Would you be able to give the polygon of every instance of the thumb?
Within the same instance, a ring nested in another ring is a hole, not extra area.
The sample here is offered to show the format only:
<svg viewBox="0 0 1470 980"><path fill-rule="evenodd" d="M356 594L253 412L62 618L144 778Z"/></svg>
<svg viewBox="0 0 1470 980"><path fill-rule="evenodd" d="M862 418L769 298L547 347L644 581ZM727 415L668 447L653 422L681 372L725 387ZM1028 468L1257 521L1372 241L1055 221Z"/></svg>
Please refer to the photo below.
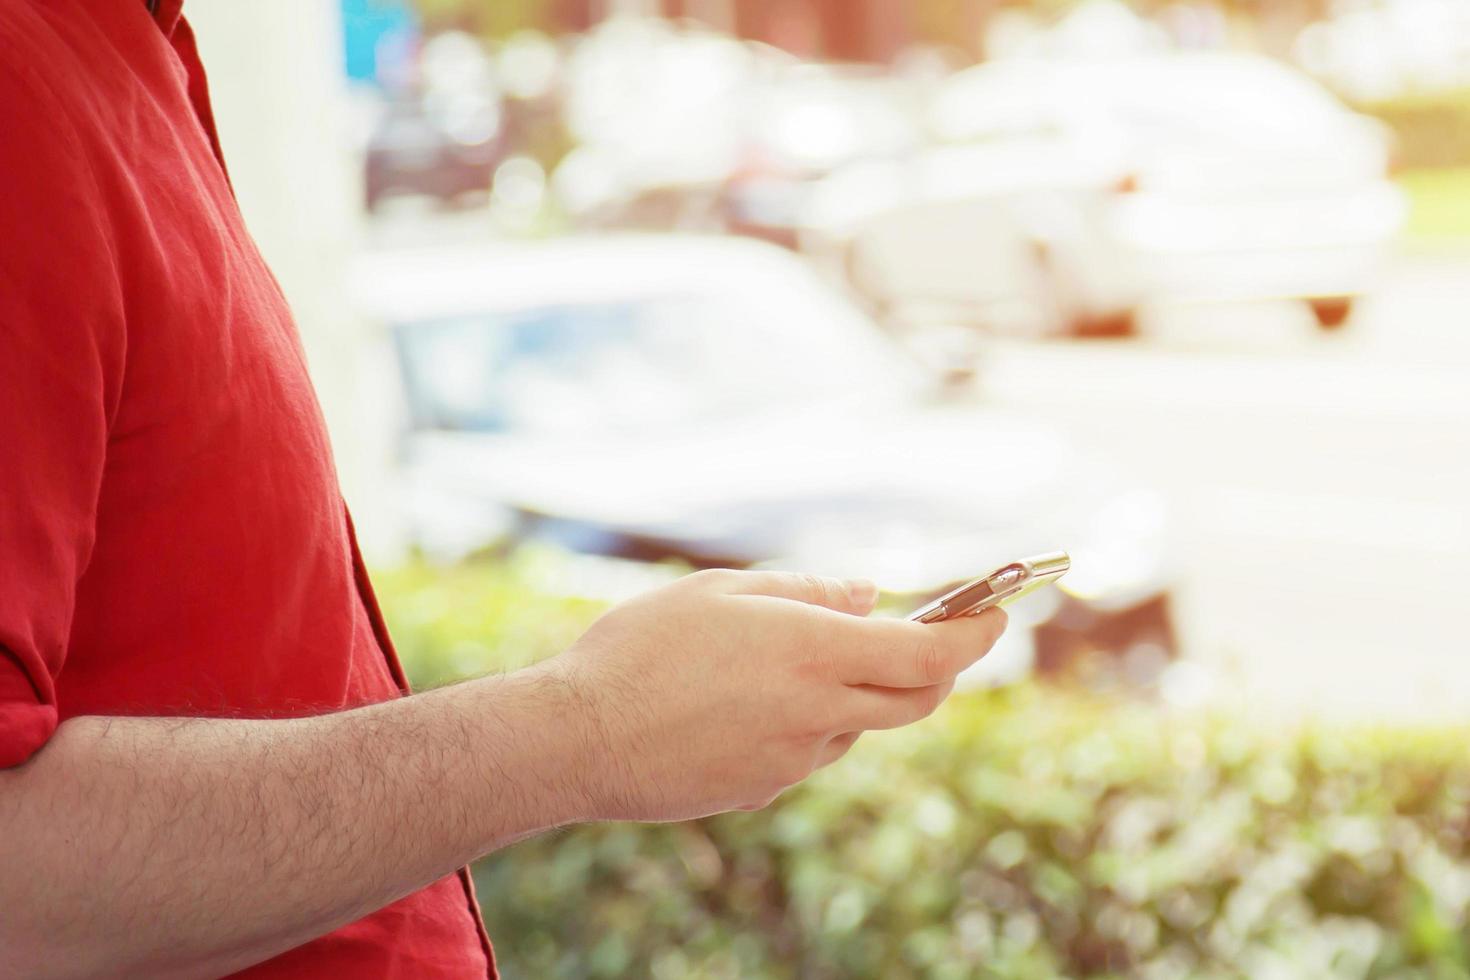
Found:
<svg viewBox="0 0 1470 980"><path fill-rule="evenodd" d="M871 581L860 579L848 580L802 573L772 572L744 572L731 590L732 594L760 595L788 599L864 617L872 611L878 596L878 588Z"/></svg>

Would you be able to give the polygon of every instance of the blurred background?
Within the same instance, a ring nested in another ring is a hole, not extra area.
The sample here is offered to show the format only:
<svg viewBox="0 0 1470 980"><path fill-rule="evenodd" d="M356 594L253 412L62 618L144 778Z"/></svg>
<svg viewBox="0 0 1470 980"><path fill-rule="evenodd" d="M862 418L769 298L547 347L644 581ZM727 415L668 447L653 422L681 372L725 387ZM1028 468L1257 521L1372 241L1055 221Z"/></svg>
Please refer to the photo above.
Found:
<svg viewBox="0 0 1470 980"><path fill-rule="evenodd" d="M420 686L522 664L562 649L606 604L699 566L781 567L875 579L898 615L954 583L1035 551L1070 550L1068 578L1016 606L1006 642L964 679L968 692L914 732L867 738L849 758L765 812L669 828L589 828L524 845L477 868L487 919L512 976L1258 976L1470 977L1467 730L1470 649L1461 622L1470 528L1470 4L1460 0L844 0L190 0L233 178L245 215L296 309L352 506L406 664Z"/></svg>

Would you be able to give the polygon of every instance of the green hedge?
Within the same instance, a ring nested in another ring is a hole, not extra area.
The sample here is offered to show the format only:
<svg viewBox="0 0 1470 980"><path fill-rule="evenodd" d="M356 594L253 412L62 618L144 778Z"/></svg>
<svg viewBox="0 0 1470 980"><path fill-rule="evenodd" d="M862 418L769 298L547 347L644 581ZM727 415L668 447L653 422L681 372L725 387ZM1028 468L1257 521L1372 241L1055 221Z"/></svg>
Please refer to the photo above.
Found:
<svg viewBox="0 0 1470 980"><path fill-rule="evenodd" d="M1407 232L1411 240L1421 245L1448 244L1461 251L1470 237L1470 166L1451 169L1435 169L1410 171L1399 175L1399 184L1407 194L1410 205Z"/></svg>
<svg viewBox="0 0 1470 980"><path fill-rule="evenodd" d="M374 586L397 651L414 688L430 688L467 677L524 666L559 652L571 644L605 607L596 601L552 596L537 587L537 583L558 574L558 564L566 561L555 552L525 548L505 560L484 560L444 567L420 563L373 573Z"/></svg>
<svg viewBox="0 0 1470 980"><path fill-rule="evenodd" d="M869 734L848 757L762 811L668 826L607 825L572 829L529 841L478 864L475 873L486 918L509 977L951 978L972 977L1469 977L1470 783L1463 731L1372 731L1331 727L1285 733L1225 718L1177 717L1142 703L1108 703L1058 689L1025 688L957 697L934 718L905 732ZM551 599L526 588L533 566L519 560L435 574L414 569L379 578L386 608L413 674L424 681L531 659L561 648L597 612L594 604Z"/></svg>

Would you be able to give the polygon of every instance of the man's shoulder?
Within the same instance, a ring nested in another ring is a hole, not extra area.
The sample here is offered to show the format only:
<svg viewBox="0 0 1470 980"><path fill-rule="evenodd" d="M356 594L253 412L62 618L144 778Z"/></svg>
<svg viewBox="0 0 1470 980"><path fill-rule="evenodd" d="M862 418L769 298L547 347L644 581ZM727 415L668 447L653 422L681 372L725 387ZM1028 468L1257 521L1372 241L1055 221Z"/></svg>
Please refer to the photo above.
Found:
<svg viewBox="0 0 1470 980"><path fill-rule="evenodd" d="M53 7L30 0L0 0L0 118L4 119L9 139L59 133L70 124L70 112L67 103L79 89L80 79L77 69L80 61L74 38L68 40L66 25L57 18L70 4L63 2Z"/></svg>
<svg viewBox="0 0 1470 980"><path fill-rule="evenodd" d="M158 34L141 0L0 0L0 116L9 127L31 118L56 131L69 123L85 130L89 118L105 111L110 104L126 103L139 84L135 62L158 61L159 51L147 51L149 33Z"/></svg>
<svg viewBox="0 0 1470 980"><path fill-rule="evenodd" d="M27 296L44 297L53 309L61 309L76 291L75 280L64 279L61 270L87 273L100 289L115 264L107 223L112 212L101 181L109 138L100 132L94 66L84 64L86 38L68 37L69 26L57 19L77 7L68 0L57 0L56 5L26 0L0 0L0 172L5 178L0 197L0 240L25 245L9 248L1 280L22 285ZM39 317L35 329L50 329Z"/></svg>
<svg viewBox="0 0 1470 980"><path fill-rule="evenodd" d="M0 172L6 173L9 207L0 204L0 215L9 220L67 209L100 207L99 175L115 166L133 138L129 121L143 92L118 39L115 20L121 12L135 13L142 23L130 25L136 33L149 26L142 0L109 0L108 4L66 0L0 0L0 145ZM137 12L123 5L138 3Z"/></svg>
<svg viewBox="0 0 1470 980"><path fill-rule="evenodd" d="M69 0L57 0L56 4L40 0L0 0L0 74L13 77L59 73L65 66L56 64L54 56L64 47L68 31L79 26L75 19L79 12Z"/></svg>

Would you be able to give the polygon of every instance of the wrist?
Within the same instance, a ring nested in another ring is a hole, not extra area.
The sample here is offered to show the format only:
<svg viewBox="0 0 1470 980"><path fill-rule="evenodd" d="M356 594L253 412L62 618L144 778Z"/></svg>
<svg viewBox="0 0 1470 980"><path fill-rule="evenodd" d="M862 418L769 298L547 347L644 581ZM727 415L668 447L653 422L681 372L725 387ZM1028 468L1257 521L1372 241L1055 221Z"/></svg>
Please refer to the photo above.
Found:
<svg viewBox="0 0 1470 980"><path fill-rule="evenodd" d="M478 785L485 791L487 810L514 817L517 837L595 818L596 722L577 689L558 666L551 662L504 675L483 678L469 683L475 702L470 712L478 721L475 753Z"/></svg>

